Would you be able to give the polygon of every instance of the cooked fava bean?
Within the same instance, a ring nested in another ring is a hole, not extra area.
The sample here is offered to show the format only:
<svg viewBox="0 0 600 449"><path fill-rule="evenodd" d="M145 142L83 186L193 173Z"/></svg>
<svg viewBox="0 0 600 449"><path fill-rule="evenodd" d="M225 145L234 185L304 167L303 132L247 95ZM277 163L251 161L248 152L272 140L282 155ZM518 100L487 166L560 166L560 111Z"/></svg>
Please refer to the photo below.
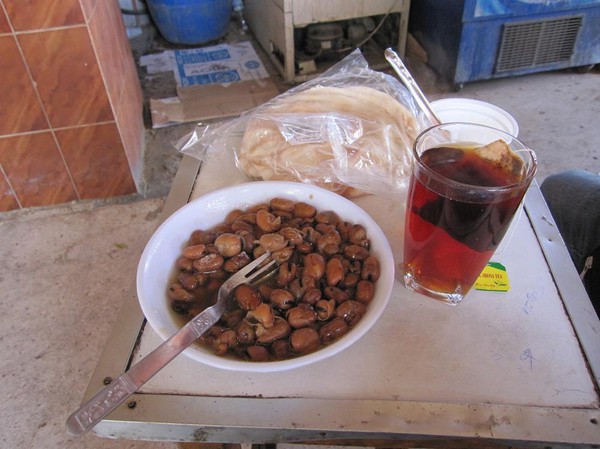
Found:
<svg viewBox="0 0 600 449"><path fill-rule="evenodd" d="M278 317L271 328L266 329L257 337L256 342L260 344L268 344L273 342L277 340L285 338L289 336L291 332L291 328L289 323L284 318Z"/></svg>
<svg viewBox="0 0 600 449"><path fill-rule="evenodd" d="M335 226L329 224L323 223L317 223L315 227L315 230L322 234L322 235L328 233L326 232L336 231L336 230Z"/></svg>
<svg viewBox="0 0 600 449"><path fill-rule="evenodd" d="M347 258L351 260L363 261L368 257L369 251L365 248L359 245L353 245L349 245L344 248L344 253Z"/></svg>
<svg viewBox="0 0 600 449"><path fill-rule="evenodd" d="M339 217L335 212L331 211L323 211L325 212L320 212L316 214L315 219L318 223L324 223L330 225L337 226L339 222Z"/></svg>
<svg viewBox="0 0 600 449"><path fill-rule="evenodd" d="M247 212L251 213L255 213L259 211L260 210L267 210L269 209L269 205L266 203L260 203L252 206L247 209Z"/></svg>
<svg viewBox="0 0 600 449"><path fill-rule="evenodd" d="M242 210L238 209L234 209L228 213L224 221L224 223L230 225L236 221L244 212Z"/></svg>
<svg viewBox="0 0 600 449"><path fill-rule="evenodd" d="M216 238L214 244L218 251L218 253L224 257L232 257L237 255L241 252L242 248L242 241L240 236L235 234L229 233L223 233Z"/></svg>
<svg viewBox="0 0 600 449"><path fill-rule="evenodd" d="M262 283L257 286L257 289L263 300L264 301L268 301L270 297L273 288L272 286L265 283Z"/></svg>
<svg viewBox="0 0 600 449"><path fill-rule="evenodd" d="M365 229L361 224L351 225L348 231L348 240L354 244L358 244L363 241L367 239L367 234Z"/></svg>
<svg viewBox="0 0 600 449"><path fill-rule="evenodd" d="M332 258L327 262L326 269L326 275L327 285L332 286L336 286L342 282L345 274L342 262L337 258Z"/></svg>
<svg viewBox="0 0 600 449"><path fill-rule="evenodd" d="M356 299L360 302L366 304L370 303L374 296L375 289L374 285L371 281L365 280L360 280L357 285L356 290Z"/></svg>
<svg viewBox="0 0 600 449"><path fill-rule="evenodd" d="M260 245L265 251L269 252L273 252L281 250L287 246L288 242L282 234L269 233L261 236L259 240Z"/></svg>
<svg viewBox="0 0 600 449"><path fill-rule="evenodd" d="M168 292L168 297L173 300L190 301L193 299L193 295L186 290L179 284L174 284L169 287Z"/></svg>
<svg viewBox="0 0 600 449"><path fill-rule="evenodd" d="M338 223L337 229L341 236L344 241L349 241L348 237L352 223L351 223L344 221L340 221L342 222Z"/></svg>
<svg viewBox="0 0 600 449"><path fill-rule="evenodd" d="M332 286L326 286L323 291L326 298L335 300L338 305L350 299L350 296L348 292L340 289L340 288Z"/></svg>
<svg viewBox="0 0 600 449"><path fill-rule="evenodd" d="M272 290L270 294L270 301L272 306L279 310L288 310L294 306L295 300L292 294L288 291L284 289L278 288Z"/></svg>
<svg viewBox="0 0 600 449"><path fill-rule="evenodd" d="M335 300L327 300L321 299L316 303L315 308L318 320L322 321L326 321L333 317L336 309L336 304Z"/></svg>
<svg viewBox="0 0 600 449"><path fill-rule="evenodd" d="M313 218L316 214L316 208L309 204L302 202L297 202L294 206L294 215L299 218Z"/></svg>
<svg viewBox="0 0 600 449"><path fill-rule="evenodd" d="M216 237L215 233L213 231L203 230L195 230L191 235L189 241L190 246L201 244L208 244L213 242Z"/></svg>
<svg viewBox="0 0 600 449"><path fill-rule="evenodd" d="M233 292L228 309L215 326L199 339L199 343L211 349L215 354L255 361L283 360L308 354L330 344L347 333L364 315L375 294L376 282L380 275L379 261L371 254L369 237L363 226L344 221L333 211L318 211L311 204L274 197L269 203L258 204L247 209L231 211L223 222L210 229L194 231L176 264L177 271L167 292L171 307L176 314L186 321L216 302L218 289L229 276L266 252L279 263L278 272L258 286L240 285Z"/></svg>
<svg viewBox="0 0 600 449"><path fill-rule="evenodd" d="M313 324L317 319L317 314L311 306L307 304L301 304L288 310L286 314L286 318L291 327L296 329L309 326Z"/></svg>
<svg viewBox="0 0 600 449"><path fill-rule="evenodd" d="M279 263L283 263L289 260L292 256L295 250L291 247L285 247L285 248L275 251L271 252L271 257Z"/></svg>
<svg viewBox="0 0 600 449"><path fill-rule="evenodd" d="M267 252L261 245L255 247L252 253L254 259L258 258Z"/></svg>
<svg viewBox="0 0 600 449"><path fill-rule="evenodd" d="M256 224L256 212L249 212L242 214L238 216L234 222L235 223L244 223L252 225Z"/></svg>
<svg viewBox="0 0 600 449"><path fill-rule="evenodd" d="M326 257L334 255L340 252L340 247L337 245L333 244L327 244L322 248L321 253Z"/></svg>
<svg viewBox="0 0 600 449"><path fill-rule="evenodd" d="M223 223L224 224L219 225L215 228L214 229L215 233L217 236L223 234L232 232L231 231L231 226L227 224Z"/></svg>
<svg viewBox="0 0 600 449"><path fill-rule="evenodd" d="M242 310L249 311L255 309L263 303L262 298L257 289L253 287L246 284L242 284L235 289L234 294L235 299Z"/></svg>
<svg viewBox="0 0 600 449"><path fill-rule="evenodd" d="M256 337L255 331L255 327L246 321L242 320L236 328L236 333L238 341L242 344L254 344Z"/></svg>
<svg viewBox="0 0 600 449"><path fill-rule="evenodd" d="M294 297L296 301L300 301L305 293L306 289L302 284L300 280L301 279L296 278L289 284L287 288Z"/></svg>
<svg viewBox="0 0 600 449"><path fill-rule="evenodd" d="M236 220L231 226L232 233L233 232L238 234L243 232L252 233L253 231L253 225L245 222L244 221Z"/></svg>
<svg viewBox="0 0 600 449"><path fill-rule="evenodd" d="M309 287L311 288L307 288L301 298L301 302L304 303L312 305L316 304L321 298L322 297L322 293L320 288L314 287Z"/></svg>
<svg viewBox="0 0 600 449"><path fill-rule="evenodd" d="M285 220L289 220L293 218L293 212L289 212L278 210L273 210L272 213L274 216L279 217L280 217Z"/></svg>
<svg viewBox="0 0 600 449"><path fill-rule="evenodd" d="M348 288L357 286L358 283L360 279L360 275L356 273L348 273L344 278L342 285L343 288Z"/></svg>
<svg viewBox="0 0 600 449"><path fill-rule="evenodd" d="M188 291L192 291L197 288L199 284L197 276L193 273L183 272L178 275L178 280L180 284L184 289Z"/></svg>
<svg viewBox="0 0 600 449"><path fill-rule="evenodd" d="M296 244L296 249L299 253L303 254L307 254L313 251L313 246L310 242L304 241L303 242L297 245Z"/></svg>
<svg viewBox="0 0 600 449"><path fill-rule="evenodd" d="M347 324L351 326L357 323L362 317L365 313L366 309L365 305L357 301L352 300L348 300L339 305L336 310L336 316L343 319Z"/></svg>
<svg viewBox="0 0 600 449"><path fill-rule="evenodd" d="M263 346L249 346L246 350L250 360L260 362L270 361L270 356L268 350Z"/></svg>
<svg viewBox="0 0 600 449"><path fill-rule="evenodd" d="M337 317L322 326L319 331L320 340L324 343L329 343L339 338L345 334L348 330L348 325L344 319L339 317Z"/></svg>
<svg viewBox="0 0 600 449"><path fill-rule="evenodd" d="M259 210L256 215L256 225L263 231L269 233L278 231L281 227L281 217L277 217L271 213L265 210Z"/></svg>
<svg viewBox="0 0 600 449"><path fill-rule="evenodd" d="M361 278L370 280L374 282L377 281L380 275L380 268L378 260L373 256L369 256L364 260L363 268L361 274Z"/></svg>
<svg viewBox="0 0 600 449"><path fill-rule="evenodd" d="M250 254L256 245L256 242L255 237L251 232L245 231L240 231L236 234L239 235L242 240L242 245L243 251Z"/></svg>
<svg viewBox="0 0 600 449"><path fill-rule="evenodd" d="M325 272L325 259L321 254L317 253L311 253L304 256L304 275L312 278L318 281L322 278Z"/></svg>
<svg viewBox="0 0 600 449"><path fill-rule="evenodd" d="M176 262L176 266L179 271L193 271L193 260L183 257L179 257Z"/></svg>
<svg viewBox="0 0 600 449"><path fill-rule="evenodd" d="M315 351L321 346L321 340L318 332L314 328L306 327L294 331L291 335L290 340L290 347L295 353L302 354L307 354Z"/></svg>
<svg viewBox="0 0 600 449"><path fill-rule="evenodd" d="M283 287L289 284L296 278L297 270L297 264L289 262L286 262L281 264L278 271L277 282L278 285Z"/></svg>
<svg viewBox="0 0 600 449"><path fill-rule="evenodd" d="M197 271L201 273L205 273L214 272L218 270L222 267L224 263L224 259L221 255L217 254L209 254L201 258L193 261L193 266Z"/></svg>
<svg viewBox="0 0 600 449"><path fill-rule="evenodd" d="M266 303L261 303L256 308L249 310L245 318L248 323L257 325L264 329L268 329L274 326L275 316L273 309Z"/></svg>
<svg viewBox="0 0 600 449"><path fill-rule="evenodd" d="M279 234L280 234L293 245L297 245L302 243L304 238L304 234L298 229L290 227L287 227L280 229Z"/></svg>
<svg viewBox="0 0 600 449"><path fill-rule="evenodd" d="M274 358L278 360L282 360L286 359L290 357L290 345L288 339L280 339L274 341L271 345L271 353Z"/></svg>
<svg viewBox="0 0 600 449"><path fill-rule="evenodd" d="M301 284L305 291L305 292L310 289L317 287L317 284L319 280L312 276L308 275L305 273L303 273L300 279Z"/></svg>
<svg viewBox="0 0 600 449"><path fill-rule="evenodd" d="M274 198L269 202L271 209L276 210L290 212L294 212L295 202L292 200L281 198Z"/></svg>
<svg viewBox="0 0 600 449"><path fill-rule="evenodd" d="M303 232L305 236L305 240L310 243L315 244L321 236L322 234L314 229L311 225L306 227L302 228L302 232Z"/></svg>
<svg viewBox="0 0 600 449"><path fill-rule="evenodd" d="M204 244L197 244L199 245L194 245L186 247L183 251L182 254L183 257L194 260L200 258L206 254L206 245Z"/></svg>
<svg viewBox="0 0 600 449"><path fill-rule="evenodd" d="M207 244L206 247L206 253L209 254L219 254L219 251L217 247L213 242L212 244Z"/></svg>
<svg viewBox="0 0 600 449"><path fill-rule="evenodd" d="M238 342L236 334L234 330L228 329L219 334L214 340L212 344L213 349L216 355L225 355L231 349L237 346Z"/></svg>
<svg viewBox="0 0 600 449"><path fill-rule="evenodd" d="M226 260L223 265L223 269L227 272L232 273L238 271L252 261L246 252L241 252L240 253Z"/></svg>
<svg viewBox="0 0 600 449"><path fill-rule="evenodd" d="M337 253L342 242L340 234L335 230L329 230L320 237L317 241L317 249L322 252L325 247L329 246L335 249L331 254Z"/></svg>

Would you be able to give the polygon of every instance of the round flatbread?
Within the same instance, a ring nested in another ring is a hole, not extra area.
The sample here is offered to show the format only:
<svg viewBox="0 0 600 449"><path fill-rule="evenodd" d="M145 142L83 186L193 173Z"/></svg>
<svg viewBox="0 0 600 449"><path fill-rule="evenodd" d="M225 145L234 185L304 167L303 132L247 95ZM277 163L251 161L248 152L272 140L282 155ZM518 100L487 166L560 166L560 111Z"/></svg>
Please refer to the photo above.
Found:
<svg viewBox="0 0 600 449"><path fill-rule="evenodd" d="M410 149L418 133L418 124L412 113L403 105L391 96L372 88L361 86L342 87L317 87L282 98L249 117L241 146L237 153L238 166L249 176L267 180L285 180L311 182L350 197L360 194L364 189L350 181L362 176L389 177L408 176L411 162Z"/></svg>

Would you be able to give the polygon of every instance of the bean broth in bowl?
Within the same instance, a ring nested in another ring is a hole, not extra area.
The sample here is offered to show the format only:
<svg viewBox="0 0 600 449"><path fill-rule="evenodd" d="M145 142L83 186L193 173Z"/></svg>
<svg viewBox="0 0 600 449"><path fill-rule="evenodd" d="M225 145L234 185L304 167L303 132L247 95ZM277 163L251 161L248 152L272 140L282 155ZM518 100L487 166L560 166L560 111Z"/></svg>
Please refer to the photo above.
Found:
<svg viewBox="0 0 600 449"><path fill-rule="evenodd" d="M216 325L200 338L200 343L218 355L253 361L284 360L312 353L342 337L361 320L374 296L381 269L378 259L370 253L370 239L364 226L343 220L332 210L319 211L309 203L276 197L267 202L255 205L247 209L233 209L222 223L210 229L194 231L176 264L177 274L167 292L171 308L183 325L196 315L216 302L218 289L229 276L267 252L281 264L278 273L258 286L243 285L236 288L229 303L229 309Z"/></svg>

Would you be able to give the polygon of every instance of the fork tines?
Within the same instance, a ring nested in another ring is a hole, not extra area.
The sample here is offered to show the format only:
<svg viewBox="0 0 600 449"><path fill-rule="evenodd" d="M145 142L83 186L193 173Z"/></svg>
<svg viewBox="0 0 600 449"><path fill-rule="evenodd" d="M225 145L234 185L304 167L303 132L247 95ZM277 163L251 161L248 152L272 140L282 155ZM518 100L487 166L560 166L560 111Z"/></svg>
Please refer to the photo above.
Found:
<svg viewBox="0 0 600 449"><path fill-rule="evenodd" d="M241 269L227 280L233 283L255 283L259 281L263 278L271 274L274 268L278 265L276 261L272 259L262 267L261 264L270 258L270 253L265 253Z"/></svg>

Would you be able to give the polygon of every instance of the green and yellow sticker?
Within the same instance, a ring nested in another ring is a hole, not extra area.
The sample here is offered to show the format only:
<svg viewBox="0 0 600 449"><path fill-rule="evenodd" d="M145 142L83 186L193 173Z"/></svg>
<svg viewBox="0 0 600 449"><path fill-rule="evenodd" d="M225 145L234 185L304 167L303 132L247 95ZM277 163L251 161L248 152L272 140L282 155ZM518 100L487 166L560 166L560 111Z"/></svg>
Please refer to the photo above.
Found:
<svg viewBox="0 0 600 449"><path fill-rule="evenodd" d="M509 290L510 286L506 269L502 264L495 262L489 262L483 270L474 285L474 288L478 290L489 291L498 291L505 292Z"/></svg>

